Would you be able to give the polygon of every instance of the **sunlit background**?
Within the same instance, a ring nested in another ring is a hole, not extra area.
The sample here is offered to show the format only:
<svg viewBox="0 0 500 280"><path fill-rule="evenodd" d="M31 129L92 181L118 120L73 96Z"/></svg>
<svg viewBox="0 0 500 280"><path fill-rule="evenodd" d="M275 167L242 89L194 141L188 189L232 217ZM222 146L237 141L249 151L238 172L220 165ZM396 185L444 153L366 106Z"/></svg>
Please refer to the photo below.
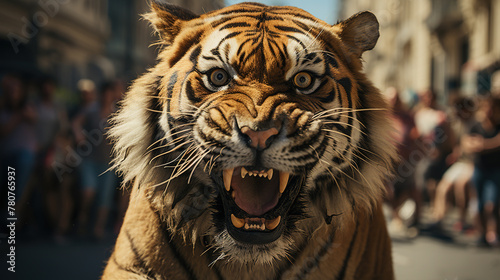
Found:
<svg viewBox="0 0 500 280"><path fill-rule="evenodd" d="M318 18L330 24L334 24L337 20L339 15L340 10L340 0L314 0L310 1L296 0L268 0L252 1L248 1L226 0L225 3L227 5L232 5L237 3L248 2L256 2L261 3L266 5L285 6L292 6L300 8L305 10L313 15Z"/></svg>
<svg viewBox="0 0 500 280"><path fill-rule="evenodd" d="M112 103L118 101L129 84L149 67L154 66L158 48L153 44L156 40L148 23L140 17L149 10L147 0L1 0L0 5L0 146L1 165L0 214L6 215L8 197L4 170L10 165L18 165L16 201L19 205L16 214L22 217L16 228L16 279L97 279L112 249L127 203L127 195L118 190L119 178L110 178L109 202L99 204L105 196L99 188L90 191L83 188L85 174L82 162L89 156L76 144L80 139L93 145L91 140L102 137L103 129L98 129L95 135L83 134L86 98L99 100L108 95ZM402 135L400 141L416 144L414 148L402 147L400 151L407 163L412 161L411 152L420 152L419 161L396 171L400 177L416 179L403 187L389 184L385 210L390 233L393 238L393 256L397 279L497 279L500 274L500 252L498 248L498 232L494 231L495 212L483 231L477 209L482 198L473 186L472 169L480 166L477 161L462 161L463 157L455 151L461 147L461 139L472 131L463 129L463 124L481 121L487 106L483 100L500 96L500 0L267 0L258 2L270 5L288 5L298 7L331 24L364 10L371 10L380 22L380 37L376 47L363 55L364 70L377 87L389 97L398 96L402 103L395 106L395 118ZM185 7L198 14L245 1L225 0L177 0L168 2ZM9 233L0 220L0 279L14 279L7 271L7 240ZM440 130L444 132L446 140L431 139L434 148L418 148L418 142L433 137ZM498 204L499 184L490 184L488 195ZM466 163L467 167L447 176L444 172L457 162ZM19 114L22 121L9 128L9 114ZM500 121L491 114L493 126L500 132ZM490 164L500 172L500 156ZM22 96L14 106L9 94ZM435 94L436 102L424 103ZM421 112L432 112L420 119ZM109 158L98 159L106 165ZM86 228L80 225L86 216Z"/></svg>

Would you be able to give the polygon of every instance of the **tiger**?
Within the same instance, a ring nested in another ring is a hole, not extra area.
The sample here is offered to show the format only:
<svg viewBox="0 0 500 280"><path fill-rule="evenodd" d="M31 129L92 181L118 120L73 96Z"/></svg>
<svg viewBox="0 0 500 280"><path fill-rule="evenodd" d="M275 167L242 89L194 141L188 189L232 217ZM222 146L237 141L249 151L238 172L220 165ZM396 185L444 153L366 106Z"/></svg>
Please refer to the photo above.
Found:
<svg viewBox="0 0 500 280"><path fill-rule="evenodd" d="M331 25L298 8L286 6L268 6L256 3L241 3L199 15L177 6L159 1L151 1L151 11L144 15L158 35L158 59L156 64L133 82L112 119L108 136L113 144L113 166L122 177L131 194L129 205L114 248L102 275L104 279L394 279L391 246L381 205L387 179L396 156L391 136L390 111L380 92L363 73L362 54L375 46L379 36L379 25L375 15L368 11L358 13L343 21Z"/></svg>

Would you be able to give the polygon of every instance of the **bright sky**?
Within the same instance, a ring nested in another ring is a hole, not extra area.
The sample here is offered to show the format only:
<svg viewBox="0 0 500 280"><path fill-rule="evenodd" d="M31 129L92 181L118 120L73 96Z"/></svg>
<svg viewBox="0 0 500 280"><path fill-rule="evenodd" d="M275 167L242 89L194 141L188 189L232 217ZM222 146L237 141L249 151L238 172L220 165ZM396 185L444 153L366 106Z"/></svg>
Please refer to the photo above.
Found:
<svg viewBox="0 0 500 280"><path fill-rule="evenodd" d="M338 11L339 7L339 0L248 0L244 1L238 0L225 0L226 5L232 5L237 3L246 2L257 2L262 3L267 5L294 6L302 9L310 13L316 17L327 22L328 23L333 24L337 22Z"/></svg>

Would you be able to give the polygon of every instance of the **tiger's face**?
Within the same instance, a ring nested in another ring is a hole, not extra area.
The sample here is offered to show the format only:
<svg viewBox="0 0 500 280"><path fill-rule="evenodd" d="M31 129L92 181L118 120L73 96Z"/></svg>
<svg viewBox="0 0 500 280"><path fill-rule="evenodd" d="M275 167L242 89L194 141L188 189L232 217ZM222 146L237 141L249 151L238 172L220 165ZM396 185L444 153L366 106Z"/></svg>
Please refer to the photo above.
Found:
<svg viewBox="0 0 500 280"><path fill-rule="evenodd" d="M379 173L368 179L373 168L387 157L380 147L386 144L379 136L368 136L376 128L382 133L385 124L376 122L384 106L380 96L360 73L362 53L374 47L378 36L378 23L371 13L361 13L333 27L294 7L272 7L251 3L240 4L200 16L167 4L154 4L152 13L148 15L166 47L161 51L159 64L150 72L150 79L136 82L145 85L150 92L141 98L128 97L112 131L116 138L117 166L125 175L148 182L151 202L172 230L194 238L207 238L210 246L225 256L242 261L257 261L268 262L286 255L294 247L294 242L320 223L331 223L334 216L347 212L356 204L368 207L381 192ZM150 134L141 142L144 158L127 169L125 150L133 146L123 140L128 108L145 106L143 119L148 124L140 126Z"/></svg>

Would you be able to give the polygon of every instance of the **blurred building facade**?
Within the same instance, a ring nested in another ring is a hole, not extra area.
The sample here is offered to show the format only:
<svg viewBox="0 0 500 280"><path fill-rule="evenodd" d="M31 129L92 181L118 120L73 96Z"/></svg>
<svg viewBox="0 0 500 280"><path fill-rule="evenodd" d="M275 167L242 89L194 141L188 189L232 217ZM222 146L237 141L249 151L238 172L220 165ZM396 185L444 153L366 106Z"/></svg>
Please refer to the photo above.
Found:
<svg viewBox="0 0 500 280"><path fill-rule="evenodd" d="M420 91L429 88L435 89L444 103L448 96L460 89L467 95L489 92L492 88L492 75L500 69L500 0L357 0L342 0L341 18L345 18L359 11L370 10L377 16L380 24L380 37L376 47L365 55L367 73L379 88L383 89L393 85L402 90Z"/></svg>
<svg viewBox="0 0 500 280"><path fill-rule="evenodd" d="M0 74L14 72L30 76L45 74L51 75L57 79L61 87L74 90L78 80L82 78L92 79L98 84L107 80L117 78L129 80L134 78L155 62L157 48L149 45L156 40L148 22L141 19L141 15L150 10L148 0L2 0L0 4ZM223 7L223 1L199 0L169 1L199 13Z"/></svg>
<svg viewBox="0 0 500 280"><path fill-rule="evenodd" d="M91 76L92 71L102 72L106 75L110 66L102 56L105 49L106 41L110 32L110 24L107 17L108 9L107 1L63 0L48 0L44 1L26 0L5 0L0 3L0 25L2 72L13 71L24 74L37 75L42 72L58 78L63 86L69 86L81 77Z"/></svg>
<svg viewBox="0 0 500 280"><path fill-rule="evenodd" d="M109 19L113 32L110 34L106 49L106 57L110 59L115 67L115 75L124 78L128 80L136 77L143 72L148 67L153 65L156 59L156 55L157 47L152 45L156 40L153 35L152 29L147 21L142 19L142 15L150 11L150 1L144 0L108 0L109 10ZM170 0L168 2L188 9L198 14L217 9L223 7L223 0Z"/></svg>

